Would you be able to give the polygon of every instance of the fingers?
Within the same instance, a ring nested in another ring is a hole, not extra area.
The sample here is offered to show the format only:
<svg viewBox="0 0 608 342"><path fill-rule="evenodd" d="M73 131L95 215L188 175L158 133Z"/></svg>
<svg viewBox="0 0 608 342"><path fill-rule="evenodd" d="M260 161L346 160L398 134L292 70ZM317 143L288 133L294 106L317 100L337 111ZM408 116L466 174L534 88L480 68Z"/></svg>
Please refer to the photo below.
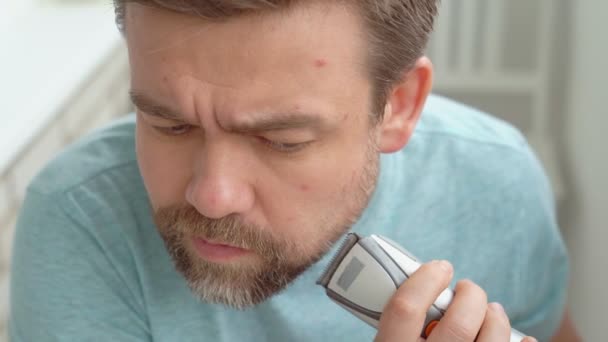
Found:
<svg viewBox="0 0 608 342"><path fill-rule="evenodd" d="M407 280L401 285L393 296L389 301L384 309L379 323L377 335L375 341L389 342L392 341L418 341L423 326L427 311L443 290L447 288L453 275L453 268L447 261L435 261L423 265Z"/></svg>
<svg viewBox="0 0 608 342"><path fill-rule="evenodd" d="M426 317L427 311L443 290L447 288L453 275L453 270L450 264L446 262L435 261L423 265L406 281L399 288L384 308L379 324L375 342L386 342L397 341L420 342L425 340L419 337ZM477 341L481 342L510 341L511 330L509 319L501 305L497 303L487 304L487 293L472 281L465 280L457 283L454 297L443 317L427 339L428 342L464 341L468 342ZM537 342L533 337L526 337L521 342Z"/></svg>
<svg viewBox="0 0 608 342"><path fill-rule="evenodd" d="M487 304L487 295L484 290L474 283L468 280L464 280L457 283L455 290L455 295L453 300L444 316L428 338L427 342L452 341L474 341L481 342L510 341L511 331L511 327L509 319L502 306L498 303L493 303ZM521 342L538 342L532 337L527 337Z"/></svg>
<svg viewBox="0 0 608 342"><path fill-rule="evenodd" d="M528 336L524 338L521 342L539 342L533 337Z"/></svg>
<svg viewBox="0 0 608 342"><path fill-rule="evenodd" d="M487 296L484 290L474 283L468 280L458 281L455 290L455 296L444 316L426 341L432 342L447 341L474 341L479 333L485 318L488 306L487 301ZM491 341L502 341L495 339ZM508 341L508 334L505 340Z"/></svg>
<svg viewBox="0 0 608 342"><path fill-rule="evenodd" d="M487 307L485 318L478 337L477 341L482 342L505 341L509 341L511 332L509 320L502 306L498 303L490 303Z"/></svg>

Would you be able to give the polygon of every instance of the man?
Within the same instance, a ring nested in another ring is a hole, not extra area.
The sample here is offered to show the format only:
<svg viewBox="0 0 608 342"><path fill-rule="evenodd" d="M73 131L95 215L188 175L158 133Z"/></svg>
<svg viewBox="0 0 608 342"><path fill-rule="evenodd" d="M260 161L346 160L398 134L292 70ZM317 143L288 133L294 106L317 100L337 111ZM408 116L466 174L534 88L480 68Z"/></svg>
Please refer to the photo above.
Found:
<svg viewBox="0 0 608 342"><path fill-rule="evenodd" d="M82 140L50 164L31 185L18 225L13 268L10 333L14 341L72 340L131 341L298 341L321 340L364 341L418 341L427 309L444 288L455 285L456 295L448 311L427 339L431 341L508 341L511 325L541 340L573 337L573 330L564 313L567 260L555 223L550 191L542 171L521 136L510 127L473 110L441 98L429 97L433 67L422 54L436 13L436 1L288 1L272 0L208 1L116 1L118 21L126 37L132 72L132 100L137 108L136 121L129 117ZM424 260L448 259L425 264L387 303L377 332L332 303L314 282L327 264L332 246L349 229L364 235L378 233L400 242Z"/></svg>

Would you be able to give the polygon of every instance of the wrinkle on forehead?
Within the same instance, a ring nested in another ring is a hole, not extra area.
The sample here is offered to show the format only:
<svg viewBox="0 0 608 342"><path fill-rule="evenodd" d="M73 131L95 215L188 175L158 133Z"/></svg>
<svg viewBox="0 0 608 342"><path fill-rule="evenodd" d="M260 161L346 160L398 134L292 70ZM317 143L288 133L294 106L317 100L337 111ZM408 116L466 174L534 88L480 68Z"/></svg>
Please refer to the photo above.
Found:
<svg viewBox="0 0 608 342"><path fill-rule="evenodd" d="M191 25L194 26L198 26L195 28L183 28L178 30L179 38L169 41L165 44L159 44L160 46L152 48L152 47L143 52L146 55L152 55L156 54L185 45L192 40L196 38L202 34L209 29L207 26L200 27L200 23L199 25ZM166 34L167 36L170 34Z"/></svg>
<svg viewBox="0 0 608 342"><path fill-rule="evenodd" d="M363 39L356 39L362 35L351 15L324 3L325 12L308 5L303 15L256 16L242 17L217 23L205 22L195 17L158 10L152 14L153 9L138 9L140 20L126 32L130 37L130 54L136 85L149 93L162 96L167 103L172 101L188 116L193 119L194 113L229 113L277 110L292 110L296 104L304 107L304 111L310 112L318 108L325 109L327 113L336 112L337 107L349 106L354 96L361 97L364 92L352 83L367 87L367 73L361 73L357 65L364 60L358 52L362 50ZM161 89L154 89L157 81Z"/></svg>
<svg viewBox="0 0 608 342"><path fill-rule="evenodd" d="M137 3L130 3L126 6L138 6L140 10L146 11L147 15L153 18L161 16L159 18L171 16L175 19L172 26L164 25L165 35L157 38L160 42L159 46L149 48L145 52L149 54L153 54L184 45L203 34L209 29L215 26L221 25L226 27L238 25L244 25L257 28L252 30L248 33L253 35L256 30L260 30L262 34L268 34L280 29L281 24L290 24L287 20L280 24L275 23L278 20L285 20L288 16L287 11L271 11L252 14L246 14L224 20L210 20L190 14L169 11L164 9L148 6L143 7ZM131 15L129 21L137 20L136 16ZM157 24L159 20L149 20ZM134 11L131 10L126 12L130 14ZM179 39L173 39L176 35Z"/></svg>
<svg viewBox="0 0 608 342"><path fill-rule="evenodd" d="M196 75L190 72L177 77L178 82L182 82L190 85L197 90L204 89L212 90L214 88L219 88L236 92L240 89L237 85L226 83L222 83L218 81L203 78L204 75ZM266 82L263 83L267 84Z"/></svg>
<svg viewBox="0 0 608 342"><path fill-rule="evenodd" d="M263 37L273 37L283 40L282 44L299 45L290 37L291 27L302 26L309 26L311 33L316 30L310 26L333 28L326 33L331 34L336 28L340 31L346 28L336 27L330 13L338 11L343 18L350 17L360 22L359 16L351 11L349 6L333 2L329 3L313 1L285 10L271 11L244 15L219 21L211 21L189 14L179 13L133 3L128 4L131 8L127 12L130 21L138 21L145 31L152 29L151 34L146 34L149 38L142 54L154 54L180 47L197 48L196 39L211 30L214 35L221 35L219 40L224 42L224 47L230 47L231 41L240 49L249 44L253 44L252 49L257 47L256 41ZM311 34L299 37L301 46L309 47L319 43L318 35ZM360 28L356 33L362 42L367 39ZM360 63L358 59L343 62ZM250 28L242 31L243 26ZM339 40L331 43L337 43L341 45ZM219 26L225 27L218 31Z"/></svg>
<svg viewBox="0 0 608 342"><path fill-rule="evenodd" d="M188 73L178 77L169 88L171 97L177 100L184 115L194 121L202 122L204 116L210 114L216 117L216 123L218 118L226 116L234 118L236 114L252 114L267 110L271 111L277 109L271 107L279 103L281 99L292 98L290 94L281 95L271 91L273 84L260 80L245 85L239 84L232 84L217 82L203 78L199 75ZM253 87L259 91L250 91Z"/></svg>

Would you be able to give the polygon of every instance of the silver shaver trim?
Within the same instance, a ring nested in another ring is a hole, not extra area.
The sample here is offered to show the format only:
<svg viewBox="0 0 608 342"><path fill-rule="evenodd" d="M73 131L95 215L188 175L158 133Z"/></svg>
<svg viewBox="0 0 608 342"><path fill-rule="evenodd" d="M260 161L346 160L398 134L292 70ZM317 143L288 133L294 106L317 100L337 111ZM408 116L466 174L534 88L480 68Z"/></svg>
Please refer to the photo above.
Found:
<svg viewBox="0 0 608 342"><path fill-rule="evenodd" d="M381 312L373 311L356 304L351 301L346 299L342 296L336 293L330 289L326 289L326 295L336 302L356 311L357 312L375 320L378 321L380 320Z"/></svg>
<svg viewBox="0 0 608 342"><path fill-rule="evenodd" d="M333 275L344 258L348 253L353 246L357 243L360 238L357 234L352 233L347 235L341 246L335 256L331 260L327 267L323 273L319 278L316 283L326 288Z"/></svg>
<svg viewBox="0 0 608 342"><path fill-rule="evenodd" d="M367 237L361 239L358 241L359 245L369 253L386 271L393 281L397 289L403 282L409 278L405 271L401 269L391 256L386 253L371 237ZM387 259L391 261L393 262L387 262Z"/></svg>
<svg viewBox="0 0 608 342"><path fill-rule="evenodd" d="M327 296L334 301L346 309L357 315L366 317L364 321L376 328L382 312L373 310L348 299L330 287L331 282L340 289L346 292L354 280L366 265L355 256L350 254L356 245L360 248L380 267L389 278L395 289L407 279L407 275L381 247L370 237L362 238L354 233L349 233L346 237L344 242L319 279L316 283L325 287ZM345 265L338 276L336 273L341 264Z"/></svg>

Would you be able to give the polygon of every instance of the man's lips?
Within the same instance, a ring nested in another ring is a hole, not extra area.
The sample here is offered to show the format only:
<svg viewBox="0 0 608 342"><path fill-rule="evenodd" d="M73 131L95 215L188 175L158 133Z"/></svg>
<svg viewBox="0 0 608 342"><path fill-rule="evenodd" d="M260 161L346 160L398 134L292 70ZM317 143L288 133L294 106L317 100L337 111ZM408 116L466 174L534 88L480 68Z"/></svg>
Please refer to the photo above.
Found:
<svg viewBox="0 0 608 342"><path fill-rule="evenodd" d="M215 262L223 262L228 261L241 256L251 253L251 251L246 249L215 242L213 242L200 238L194 237L193 242L194 246L199 256L208 261Z"/></svg>

